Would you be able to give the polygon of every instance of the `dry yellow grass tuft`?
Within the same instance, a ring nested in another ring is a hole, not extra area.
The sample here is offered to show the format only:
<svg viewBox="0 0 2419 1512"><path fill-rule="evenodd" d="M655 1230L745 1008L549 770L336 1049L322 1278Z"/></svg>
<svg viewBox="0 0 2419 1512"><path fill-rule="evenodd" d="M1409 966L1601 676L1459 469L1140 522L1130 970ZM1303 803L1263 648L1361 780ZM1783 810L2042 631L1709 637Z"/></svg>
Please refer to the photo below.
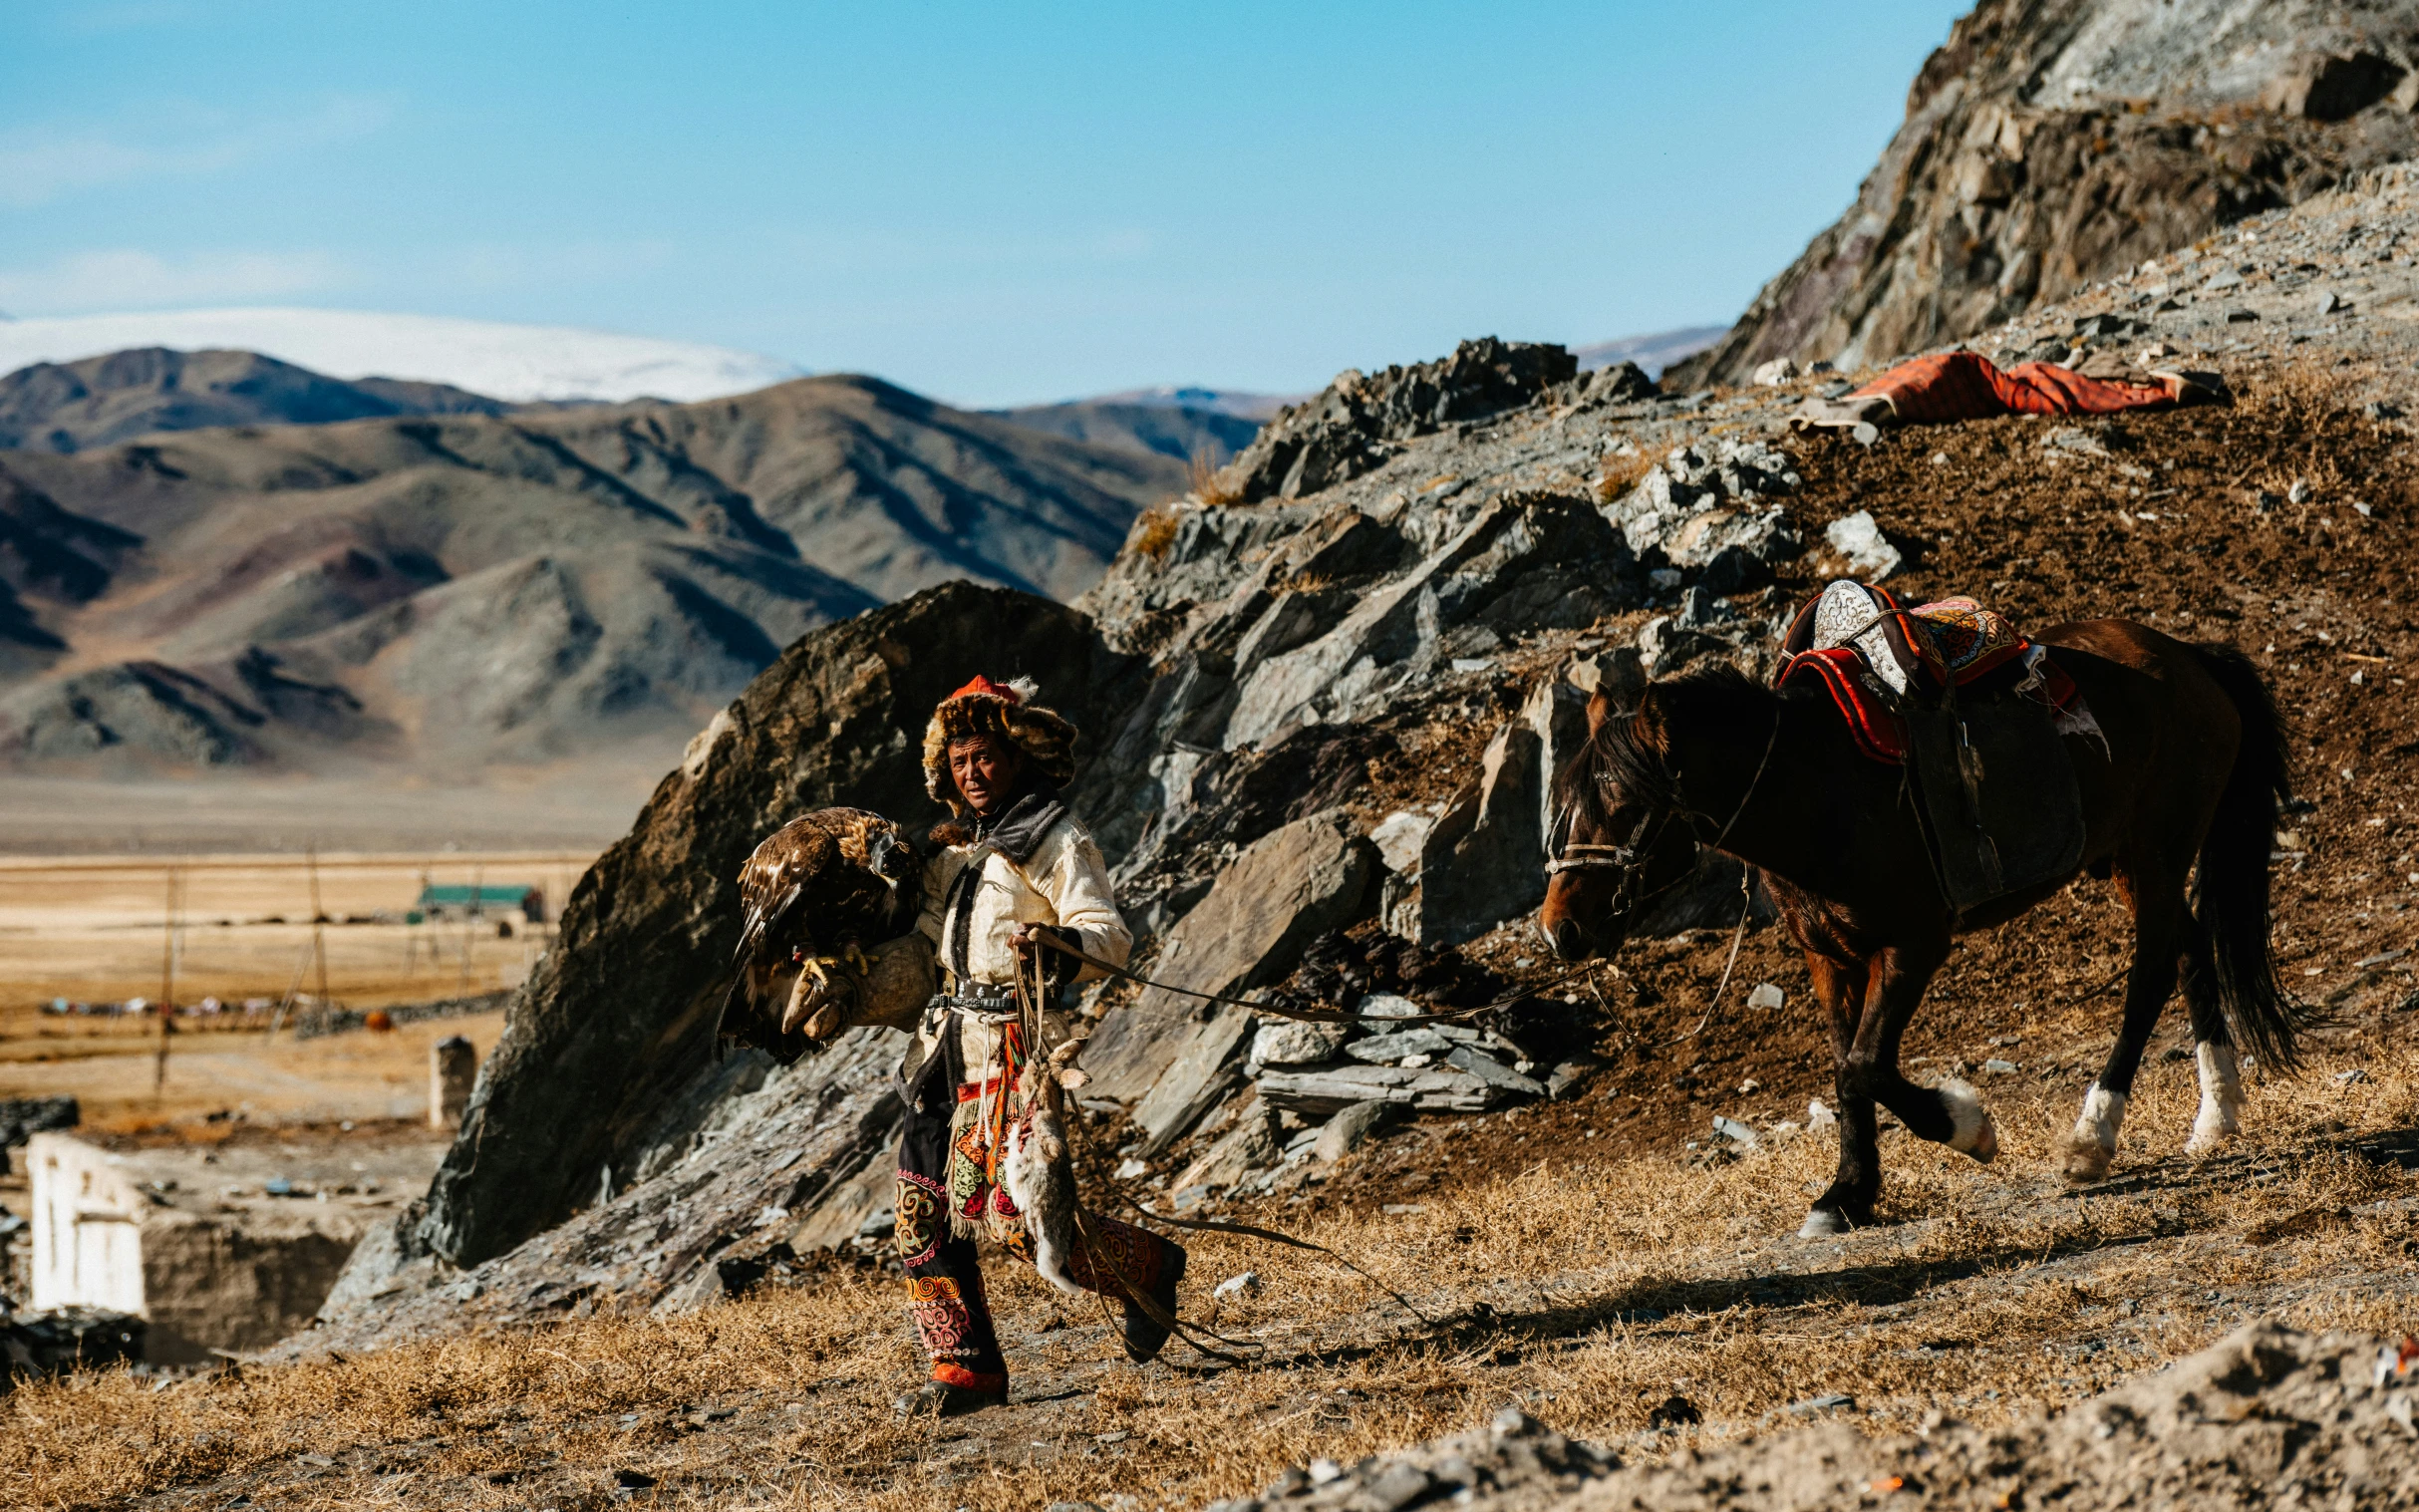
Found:
<svg viewBox="0 0 2419 1512"><path fill-rule="evenodd" d="M1155 560L1163 557L1173 542L1178 528L1179 518L1177 511L1169 505L1158 505L1146 510L1138 517L1130 539L1131 550Z"/></svg>
<svg viewBox="0 0 2419 1512"><path fill-rule="evenodd" d="M1657 458L1641 449L1632 449L1608 454L1603 460L1602 468L1594 486L1597 500L1608 503L1628 492L1656 465Z"/></svg>
<svg viewBox="0 0 2419 1512"><path fill-rule="evenodd" d="M1220 506L1239 502L1240 494L1221 481L1222 470L1216 462L1210 450L1205 446L1195 449L1188 462L1188 491L1204 505Z"/></svg>

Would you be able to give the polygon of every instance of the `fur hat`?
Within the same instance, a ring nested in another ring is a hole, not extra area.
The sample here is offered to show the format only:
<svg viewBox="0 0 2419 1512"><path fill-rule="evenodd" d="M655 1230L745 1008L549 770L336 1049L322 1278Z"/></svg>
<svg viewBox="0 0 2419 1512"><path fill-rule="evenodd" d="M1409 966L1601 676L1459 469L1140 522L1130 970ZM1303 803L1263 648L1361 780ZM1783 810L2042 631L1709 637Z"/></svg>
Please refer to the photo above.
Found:
<svg viewBox="0 0 2419 1512"><path fill-rule="evenodd" d="M967 809L949 769L948 751L950 744L983 736L1002 737L1022 751L1036 773L1058 786L1072 779L1074 766L1072 749L1077 736L1076 727L1056 712L1030 702L1039 691L1030 680L1018 679L1003 685L980 674L937 706L924 736L923 758L928 794L961 815Z"/></svg>

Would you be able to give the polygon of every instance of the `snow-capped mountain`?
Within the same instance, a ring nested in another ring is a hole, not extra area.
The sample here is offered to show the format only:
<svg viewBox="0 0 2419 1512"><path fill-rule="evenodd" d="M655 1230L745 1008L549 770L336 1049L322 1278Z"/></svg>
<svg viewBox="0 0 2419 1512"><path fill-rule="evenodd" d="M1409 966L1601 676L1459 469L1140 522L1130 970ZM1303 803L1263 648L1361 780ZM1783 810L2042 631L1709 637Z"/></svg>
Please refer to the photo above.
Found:
<svg viewBox="0 0 2419 1512"><path fill-rule="evenodd" d="M0 373L41 362L64 362L132 348L234 349L257 352L340 379L384 378L429 381L507 401L663 399L687 403L756 390L802 375L802 369L779 359L730 348L581 329L414 315L298 308L232 308L0 321Z"/></svg>

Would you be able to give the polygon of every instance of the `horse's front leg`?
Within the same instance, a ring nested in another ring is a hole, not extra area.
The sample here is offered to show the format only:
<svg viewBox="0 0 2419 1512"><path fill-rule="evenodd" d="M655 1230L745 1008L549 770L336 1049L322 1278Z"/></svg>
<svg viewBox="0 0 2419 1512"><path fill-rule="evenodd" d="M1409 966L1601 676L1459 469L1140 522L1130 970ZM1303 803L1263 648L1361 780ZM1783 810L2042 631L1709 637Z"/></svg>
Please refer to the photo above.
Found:
<svg viewBox="0 0 2419 1512"><path fill-rule="evenodd" d="M1834 1007L1834 1035L1841 1130L1841 1161L1834 1184L1816 1203L1800 1233L1809 1237L1844 1232L1847 1228L1870 1223L1880 1183L1876 1102L1889 1106L1918 1137L1949 1143L1986 1161L1996 1153L1995 1133L1977 1095L1962 1082L1932 1089L1914 1086L1899 1073L1897 1064L1903 1033L1947 951L1946 940L1884 949L1867 963L1864 1001L1843 1047L1840 1026L1853 999Z"/></svg>
<svg viewBox="0 0 2419 1512"><path fill-rule="evenodd" d="M1869 1216L1872 1194L1878 1187L1878 1171L1873 1162L1875 1131L1870 1100L1862 1102L1862 1136L1857 1135L1859 1101L1850 1088L1849 1068L1869 980L1867 963L1840 961L1808 949L1806 958L1815 994L1826 1010L1835 1062L1835 1098L1839 1102L1840 1160L1833 1184L1815 1203L1799 1232L1801 1238L1840 1234ZM1864 1191L1863 1207L1851 1208L1853 1194Z"/></svg>

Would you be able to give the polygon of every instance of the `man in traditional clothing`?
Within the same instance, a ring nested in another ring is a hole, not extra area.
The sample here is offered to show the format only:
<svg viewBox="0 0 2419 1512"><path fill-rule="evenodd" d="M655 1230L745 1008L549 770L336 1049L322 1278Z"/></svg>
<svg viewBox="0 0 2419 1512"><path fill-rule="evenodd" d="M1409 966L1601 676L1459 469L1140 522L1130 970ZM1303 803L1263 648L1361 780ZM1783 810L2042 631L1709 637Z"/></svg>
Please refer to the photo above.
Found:
<svg viewBox="0 0 2419 1512"><path fill-rule="evenodd" d="M976 1238L985 1234L1031 1263L1024 1219L1001 1179L1011 1129L1032 1116L1017 1085L1030 1057L1068 1038L1056 1000L1066 986L1102 973L1044 943L1048 936L1093 959L1122 967L1132 946L1097 844L1058 796L1073 773L1074 727L1054 711L1035 705L1030 683L1001 684L979 676L938 705L925 734L923 756L928 792L959 817L933 831L942 848L926 867L920 937L936 957L944 991L928 999L902 1080L907 1109L896 1184L896 1234L917 1329L931 1361L931 1378L902 1408L954 1414L1005 1400L1008 1378L977 1261ZM1086 1290L1123 1301L1123 1348L1137 1363L1154 1359L1166 1341L1186 1258L1183 1248L1137 1227L1088 1213L1064 1263L1064 1275ZM877 965L872 982L844 986L870 1011L846 1015L852 1022L884 1021L903 975ZM1033 984L1038 968L1046 1001L1038 1005L1047 1046L1026 1045L1018 983ZM801 1022L820 1005L809 992L791 1010Z"/></svg>

